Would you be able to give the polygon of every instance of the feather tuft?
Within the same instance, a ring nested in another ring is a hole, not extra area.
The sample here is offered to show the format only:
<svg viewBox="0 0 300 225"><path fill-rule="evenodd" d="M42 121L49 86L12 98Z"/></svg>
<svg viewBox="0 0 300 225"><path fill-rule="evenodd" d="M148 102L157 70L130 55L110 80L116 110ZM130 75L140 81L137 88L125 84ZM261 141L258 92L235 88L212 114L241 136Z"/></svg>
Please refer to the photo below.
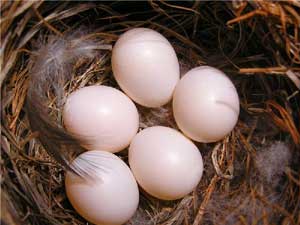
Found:
<svg viewBox="0 0 300 225"><path fill-rule="evenodd" d="M99 54L99 50L108 50L112 47L98 40L93 40L81 32L76 31L62 36L47 36L45 40L39 42L36 51L30 59L30 80L26 102L26 109L32 131L37 132L39 140L47 152L60 164L65 168L81 176L86 175L87 171L84 171L76 165L71 165L71 160L80 153L85 150L80 144L81 142L71 134L66 131L63 127L61 120L52 116L49 106L50 102L50 96L54 96L53 98L56 105L61 110L63 106L65 93L64 86L68 80L72 78L73 74L73 68L77 60L85 59L90 62L94 60Z"/></svg>
<svg viewBox="0 0 300 225"><path fill-rule="evenodd" d="M276 187L279 183L291 161L292 157L290 150L286 143L278 141L273 143L268 147L263 149L259 149L256 154L255 160L254 160L260 179L264 181L268 184L273 186Z"/></svg>

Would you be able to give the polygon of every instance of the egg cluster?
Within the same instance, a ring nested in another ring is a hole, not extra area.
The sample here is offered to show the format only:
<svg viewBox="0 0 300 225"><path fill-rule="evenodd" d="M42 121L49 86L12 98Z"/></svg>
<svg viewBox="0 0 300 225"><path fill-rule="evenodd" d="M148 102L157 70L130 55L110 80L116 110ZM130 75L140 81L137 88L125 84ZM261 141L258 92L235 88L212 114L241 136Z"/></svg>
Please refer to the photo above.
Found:
<svg viewBox="0 0 300 225"><path fill-rule="evenodd" d="M200 66L189 71L180 79L179 63L175 52L168 40L156 31L145 28L135 28L124 33L115 44L112 54L112 68L115 79L124 93L114 88L102 85L85 87L73 92L67 99L63 113L64 124L66 129L81 140L86 149L91 150L80 155L72 162L94 177L93 179L84 179L67 171L65 184L67 195L71 203L78 212L89 221L98 225L107 224L117 225L125 223L135 212L138 206L139 196L138 183L144 191L157 198L165 200L173 200L181 198L190 193L200 181L203 171L203 161L199 150L192 140L205 143L218 141L228 134L234 127L238 119L239 111L239 100L237 92L233 84L227 76L219 70L208 66ZM161 126L150 127L138 132L139 124L139 113L133 101L145 107L159 107L167 103L173 99L173 112L175 120L182 133L174 129ZM130 168L118 157L113 154L129 147L128 156Z"/></svg>

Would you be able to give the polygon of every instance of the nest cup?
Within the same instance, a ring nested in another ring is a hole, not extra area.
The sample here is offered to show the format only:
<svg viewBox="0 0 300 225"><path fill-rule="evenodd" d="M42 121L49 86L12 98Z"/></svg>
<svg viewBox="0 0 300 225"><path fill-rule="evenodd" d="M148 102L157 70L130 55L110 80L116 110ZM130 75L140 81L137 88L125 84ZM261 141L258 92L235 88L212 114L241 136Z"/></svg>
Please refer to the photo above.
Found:
<svg viewBox="0 0 300 225"><path fill-rule="evenodd" d="M161 201L141 191L139 208L128 224L161 224L170 225L189 224L193 225L208 224L300 224L300 157L299 153L300 137L300 112L299 108L300 68L300 48L299 44L300 4L296 1L290 0L282 2L260 1L208 2L158 2L154 1L130 2L113 1L109 2L60 2L4 1L1 5L1 110L1 169L2 173L1 192L1 223L14 225L25 224L31 225L88 224L85 220L76 213L66 197L64 186L64 169L49 156L39 141L39 133L33 131L29 124L26 97L30 82L32 65L30 59L54 36L65 38L71 33L84 39L90 39L99 43L98 54L90 60L83 57L68 66L69 78L62 83L63 89L53 89L45 95L45 108L52 121L62 126L62 107L67 96L73 91L85 86L96 84L102 84L118 88L111 71L111 47L122 33L134 27L146 27L156 30L165 36L174 47L179 59L181 75L196 66L207 65L218 68L228 75L238 89L241 105L239 122L233 131L220 142L208 144L196 143L204 159L204 173L201 181L194 192L177 201ZM177 129L170 103L162 107L150 109L138 106L141 119L140 129L156 125L168 126ZM117 153L127 163L127 150Z"/></svg>

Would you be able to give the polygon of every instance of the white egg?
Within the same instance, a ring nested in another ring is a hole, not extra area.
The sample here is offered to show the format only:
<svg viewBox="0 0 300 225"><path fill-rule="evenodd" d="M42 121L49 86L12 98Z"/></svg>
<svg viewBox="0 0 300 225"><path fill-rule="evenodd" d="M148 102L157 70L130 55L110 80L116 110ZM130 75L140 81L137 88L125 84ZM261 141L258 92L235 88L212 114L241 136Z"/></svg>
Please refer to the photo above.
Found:
<svg viewBox="0 0 300 225"><path fill-rule="evenodd" d="M203 169L203 164L202 157L198 149L193 142L176 130L171 128L160 126L154 126L143 130L136 135L129 147L129 165L138 183L147 193L160 199L169 200L173 200L181 198L190 193L197 185L202 177Z"/></svg>
<svg viewBox="0 0 300 225"><path fill-rule="evenodd" d="M115 152L121 151L129 145L131 140L137 133L139 125L139 117L137 109L133 102L122 92L114 88L101 85L99 86L91 86L82 88L72 93L67 99L63 112L63 118L66 129L87 144L82 144L88 149L98 149L106 151Z"/></svg>
<svg viewBox="0 0 300 225"><path fill-rule="evenodd" d="M121 35L113 48L112 57L112 67L113 73L119 85L128 96L141 105L148 107L158 107L163 105L170 101L175 87L180 78L179 63L175 51L167 39L157 32L147 28L136 28L128 31Z"/></svg>
<svg viewBox="0 0 300 225"><path fill-rule="evenodd" d="M65 185L67 196L72 205L78 213L88 221L97 225L118 225L123 224L133 216L138 206L139 198L139 193L137 184L128 166L119 158L110 152L98 151L89 151L82 154L71 163L78 166L83 170L88 172L90 176L89 178L82 178L70 172L66 173Z"/></svg>
<svg viewBox="0 0 300 225"><path fill-rule="evenodd" d="M239 98L235 86L227 76L220 70L207 66L202 66L193 69L186 73L176 86L173 98L173 108L174 116L178 126L185 135L196 141L203 142L214 142L220 140L230 133L238 121L239 111Z"/></svg>

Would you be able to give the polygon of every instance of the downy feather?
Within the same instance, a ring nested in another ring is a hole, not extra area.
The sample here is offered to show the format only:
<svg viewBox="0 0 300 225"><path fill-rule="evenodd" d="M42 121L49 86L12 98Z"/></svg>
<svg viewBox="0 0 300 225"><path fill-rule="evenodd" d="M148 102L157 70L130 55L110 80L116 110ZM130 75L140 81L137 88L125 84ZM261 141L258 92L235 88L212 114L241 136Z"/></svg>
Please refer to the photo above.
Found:
<svg viewBox="0 0 300 225"><path fill-rule="evenodd" d="M62 36L47 36L47 39L40 43L30 60L31 65L30 76L30 81L27 96L26 107L29 120L32 131L38 132L38 139L48 153L60 164L65 168L81 176L86 175L90 171L86 171L78 165L71 165L71 160L80 153L86 150L80 144L78 138L67 132L63 127L60 121L50 116L49 102L49 93L55 96L55 102L59 109L62 109L65 93L64 86L68 80L72 77L72 69L77 60L82 59L86 59L92 61L100 52L100 50L109 50L112 46L104 44L100 41L89 39L80 32L73 32Z"/></svg>

